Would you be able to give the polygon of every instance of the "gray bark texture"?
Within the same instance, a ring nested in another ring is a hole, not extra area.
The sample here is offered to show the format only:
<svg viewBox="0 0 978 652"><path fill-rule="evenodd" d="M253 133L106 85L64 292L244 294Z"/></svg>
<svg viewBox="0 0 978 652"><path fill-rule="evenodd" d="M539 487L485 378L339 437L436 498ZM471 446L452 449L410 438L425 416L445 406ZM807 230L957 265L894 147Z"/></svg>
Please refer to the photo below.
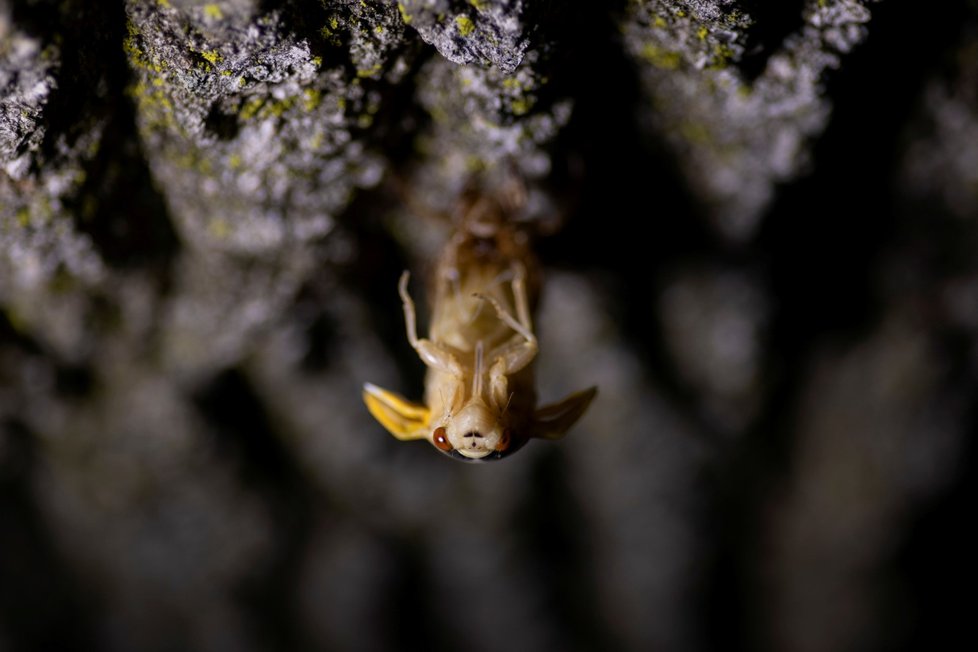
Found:
<svg viewBox="0 0 978 652"><path fill-rule="evenodd" d="M978 541L964 526L974 520L978 379L978 4L969 0L929 5L888 0L217 0L0 0L0 650L168 651L359 650L743 650L816 652L978 648L968 603ZM424 276L452 230L448 216L466 188L492 194L514 177L526 184L525 222L546 270L539 314L538 392L544 402L595 384L600 394L580 423L560 442L535 441L507 460L479 466L451 462L423 442L398 442L370 418L359 395L366 380L420 399L424 366L407 344L396 283L403 268Z"/></svg>

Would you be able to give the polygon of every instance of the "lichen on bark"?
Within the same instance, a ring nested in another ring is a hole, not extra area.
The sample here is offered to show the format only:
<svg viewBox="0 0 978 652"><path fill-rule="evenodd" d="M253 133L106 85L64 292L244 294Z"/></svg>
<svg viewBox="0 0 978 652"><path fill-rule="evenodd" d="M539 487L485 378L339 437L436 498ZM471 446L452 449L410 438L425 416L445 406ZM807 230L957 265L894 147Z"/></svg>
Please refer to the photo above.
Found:
<svg viewBox="0 0 978 652"><path fill-rule="evenodd" d="M826 126L832 106L824 83L828 72L836 68L866 36L874 0L814 0L805 3L802 23L769 53L759 75L751 78L740 65L754 20L738 3L727 0L649 0L630 3L622 24L627 49L641 68L643 85L653 108L645 117L648 125L671 143L690 184L694 186L720 233L737 240L749 239L756 231L778 185L809 170L812 142Z"/></svg>
<svg viewBox="0 0 978 652"><path fill-rule="evenodd" d="M933 577L954 579L975 546L953 529L972 515L956 490L978 399L974 193L978 102L973 86L978 15L972 2L924 11L910 3L845 0L629 0L611 4L541 0L110 0L0 0L0 649L335 649L908 649L942 642L891 623L968 624L954 592L921 591ZM493 193L515 178L528 192L524 224L534 235L546 275L539 313L538 389L543 402L596 383L601 394L574 432L559 443L536 442L497 466L473 469L385 435L360 404L362 380L420 396L424 367L407 344L395 279L409 266L417 289L453 225L446 218L465 189Z"/></svg>

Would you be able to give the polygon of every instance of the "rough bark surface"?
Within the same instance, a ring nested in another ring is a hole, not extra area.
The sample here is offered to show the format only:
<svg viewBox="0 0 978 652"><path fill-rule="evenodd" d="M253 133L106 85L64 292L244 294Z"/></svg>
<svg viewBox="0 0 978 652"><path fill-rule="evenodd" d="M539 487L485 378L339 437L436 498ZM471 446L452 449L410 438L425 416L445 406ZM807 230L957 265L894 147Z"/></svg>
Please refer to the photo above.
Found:
<svg viewBox="0 0 978 652"><path fill-rule="evenodd" d="M131 650L907 650L975 640L968 604L953 597L973 569L974 445L978 399L978 5L962 2L927 8L893 0L623 0L611 3L541 0L105 0L0 0L0 650ZM419 398L423 368L406 343L395 282L404 267L423 273L450 230L444 215L473 183L490 193L515 175L528 187L524 219L537 229L546 278L540 314L539 391L545 401L596 383L601 394L581 423L560 443L535 442L507 461L480 467L451 463L422 443L398 443L370 419L358 396L367 379Z"/></svg>

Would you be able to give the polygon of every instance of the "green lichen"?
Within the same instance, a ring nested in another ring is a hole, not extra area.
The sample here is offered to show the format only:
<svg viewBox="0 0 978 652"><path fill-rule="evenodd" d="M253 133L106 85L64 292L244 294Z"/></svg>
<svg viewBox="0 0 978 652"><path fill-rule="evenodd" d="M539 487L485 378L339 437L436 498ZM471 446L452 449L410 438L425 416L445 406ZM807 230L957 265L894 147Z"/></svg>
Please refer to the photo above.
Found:
<svg viewBox="0 0 978 652"><path fill-rule="evenodd" d="M129 22L127 25L127 35L122 42L123 50L132 66L138 68L151 69L153 66L152 62L138 46L139 31L133 23Z"/></svg>
<svg viewBox="0 0 978 652"><path fill-rule="evenodd" d="M216 49L208 51L201 52L201 56L211 64L215 65L221 61L223 61L223 58Z"/></svg>
<svg viewBox="0 0 978 652"><path fill-rule="evenodd" d="M681 54L678 52L666 50L648 42L643 47L640 55L645 61L658 68L665 70L673 70L679 67L682 60Z"/></svg>
<svg viewBox="0 0 978 652"><path fill-rule="evenodd" d="M220 239L225 239L230 235L231 231L230 225L226 219L222 218L213 218L208 225L208 232L213 236Z"/></svg>
<svg viewBox="0 0 978 652"><path fill-rule="evenodd" d="M729 46L719 42L713 49L712 58L708 67L715 69L725 68L735 56L735 51Z"/></svg>
<svg viewBox="0 0 978 652"><path fill-rule="evenodd" d="M197 159L195 153L192 151L181 151L178 153L174 154L171 160L173 164L180 169L191 170L196 169L197 165Z"/></svg>
<svg viewBox="0 0 978 652"><path fill-rule="evenodd" d="M219 5L215 4L208 4L203 7L204 15L212 19L219 20L223 18L223 13Z"/></svg>
<svg viewBox="0 0 978 652"><path fill-rule="evenodd" d="M412 16L408 14L404 4L399 2L397 5L398 10L400 14L402 21L405 25L410 24L412 20Z"/></svg>
<svg viewBox="0 0 978 652"><path fill-rule="evenodd" d="M249 120L255 117L262 108L265 102L265 98L261 97L255 97L245 103L241 108L239 112L241 119L245 120Z"/></svg>
<svg viewBox="0 0 978 652"><path fill-rule="evenodd" d="M280 118L295 104L295 98L287 98L283 100L269 103L267 103L263 106L259 117L273 117Z"/></svg>
<svg viewBox="0 0 978 652"><path fill-rule="evenodd" d="M488 167L484 159L476 155L469 155L465 157L464 163L466 171L471 174L482 172Z"/></svg>
<svg viewBox="0 0 978 652"><path fill-rule="evenodd" d="M477 11L482 12L486 5L486 0L468 0L469 4L477 10Z"/></svg>
<svg viewBox="0 0 978 652"><path fill-rule="evenodd" d="M378 62L368 69L359 69L356 71L357 77L362 78L368 78L373 77L377 75L381 72L382 68L382 64Z"/></svg>
<svg viewBox="0 0 978 652"><path fill-rule="evenodd" d="M238 111L241 119L247 121L257 117L258 119L280 118L301 101L304 108L310 111L317 107L322 100L320 92L314 89L308 89L300 96L289 97L279 100L264 96L255 97L245 102Z"/></svg>
<svg viewBox="0 0 978 652"><path fill-rule="evenodd" d="M174 107L171 100L157 82L153 80L152 87L141 81L129 87L128 94L135 100L139 113L142 117L146 126L151 129L175 130L182 133L182 126L174 119Z"/></svg>
<svg viewBox="0 0 978 652"><path fill-rule="evenodd" d="M733 28L745 28L752 22L748 16L739 10L734 9L723 17L723 21L726 26Z"/></svg>
<svg viewBox="0 0 978 652"><path fill-rule="evenodd" d="M464 15L460 15L455 18L455 21L460 35L467 38L475 29L475 24L471 19Z"/></svg>
<svg viewBox="0 0 978 652"><path fill-rule="evenodd" d="M689 143L701 146L709 144L712 140L709 129L704 125L700 123L689 122L685 122L678 127L681 134Z"/></svg>
<svg viewBox="0 0 978 652"><path fill-rule="evenodd" d="M320 28L320 34L330 45L337 46L342 46L342 40L337 32L340 27L340 19L334 15L328 19L328 24Z"/></svg>
<svg viewBox="0 0 978 652"><path fill-rule="evenodd" d="M528 98L518 98L510 101L510 110L514 116L519 116L524 115L529 112L533 105L533 101Z"/></svg>
<svg viewBox="0 0 978 652"><path fill-rule="evenodd" d="M312 111L320 105L322 101L322 94L318 89L308 88L303 91L303 106L306 111Z"/></svg>

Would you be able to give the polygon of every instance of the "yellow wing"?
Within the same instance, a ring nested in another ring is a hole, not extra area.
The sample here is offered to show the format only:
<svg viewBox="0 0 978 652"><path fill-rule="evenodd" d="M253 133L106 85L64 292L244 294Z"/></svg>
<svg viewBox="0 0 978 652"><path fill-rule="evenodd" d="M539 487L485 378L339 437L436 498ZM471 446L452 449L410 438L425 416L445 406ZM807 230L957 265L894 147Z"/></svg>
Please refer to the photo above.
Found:
<svg viewBox="0 0 978 652"><path fill-rule="evenodd" d="M393 435L400 440L426 439L430 415L430 411L426 406L411 401L397 394L365 382L362 397L371 415Z"/></svg>

